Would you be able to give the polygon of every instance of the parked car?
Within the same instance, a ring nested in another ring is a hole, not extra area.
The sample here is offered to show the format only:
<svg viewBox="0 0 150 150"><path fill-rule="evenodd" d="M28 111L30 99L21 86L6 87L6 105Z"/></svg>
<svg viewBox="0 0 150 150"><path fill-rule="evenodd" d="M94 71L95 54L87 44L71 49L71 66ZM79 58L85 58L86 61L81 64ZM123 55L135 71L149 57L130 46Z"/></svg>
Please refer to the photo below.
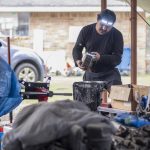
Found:
<svg viewBox="0 0 150 150"><path fill-rule="evenodd" d="M44 77L46 72L45 65L43 60L34 50L22 47L12 46L10 47L11 59L11 66L14 70L15 71L18 78L18 79L22 79L26 81L32 81L30 82L38 81L42 81ZM8 52L7 43L5 41L1 40L0 41L0 56L6 60L8 63Z"/></svg>

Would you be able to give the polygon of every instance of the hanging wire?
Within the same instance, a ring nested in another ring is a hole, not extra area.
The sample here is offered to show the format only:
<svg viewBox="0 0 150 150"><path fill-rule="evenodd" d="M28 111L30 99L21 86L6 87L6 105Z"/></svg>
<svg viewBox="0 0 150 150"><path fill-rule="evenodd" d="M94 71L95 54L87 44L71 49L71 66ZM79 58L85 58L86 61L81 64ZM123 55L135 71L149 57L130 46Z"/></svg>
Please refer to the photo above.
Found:
<svg viewBox="0 0 150 150"><path fill-rule="evenodd" d="M150 25L140 13L136 10L136 12L146 24L150 27ZM133 7L132 8L131 4L128 0L124 0L132 9Z"/></svg>

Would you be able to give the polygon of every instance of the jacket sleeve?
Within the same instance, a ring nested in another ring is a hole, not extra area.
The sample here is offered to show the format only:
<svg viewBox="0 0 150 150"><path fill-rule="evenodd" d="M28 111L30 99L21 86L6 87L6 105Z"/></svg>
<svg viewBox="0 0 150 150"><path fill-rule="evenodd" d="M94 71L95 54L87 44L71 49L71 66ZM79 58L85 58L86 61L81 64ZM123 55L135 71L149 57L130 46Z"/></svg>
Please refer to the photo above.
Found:
<svg viewBox="0 0 150 150"><path fill-rule="evenodd" d="M104 65L108 65L114 67L115 67L121 63L122 56L123 52L123 45L124 47L123 37L120 31L119 33L118 31L117 35L115 32L114 37L114 41L112 49L112 53L109 55L105 54L100 56L100 60L97 62Z"/></svg>
<svg viewBox="0 0 150 150"><path fill-rule="evenodd" d="M82 51L85 46L85 27L83 27L80 32L78 36L77 40L73 49L72 54L76 67L77 66L76 61L77 60L81 60L82 58Z"/></svg>

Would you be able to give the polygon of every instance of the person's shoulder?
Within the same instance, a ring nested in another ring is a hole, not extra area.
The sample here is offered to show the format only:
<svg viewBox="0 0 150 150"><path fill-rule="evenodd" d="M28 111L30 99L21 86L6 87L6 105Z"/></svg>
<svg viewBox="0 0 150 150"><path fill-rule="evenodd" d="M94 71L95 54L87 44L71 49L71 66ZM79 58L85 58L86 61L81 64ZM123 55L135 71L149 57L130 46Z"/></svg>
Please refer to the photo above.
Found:
<svg viewBox="0 0 150 150"><path fill-rule="evenodd" d="M120 32L117 28L113 27L112 29L113 33L120 35L122 35L121 30Z"/></svg>
<svg viewBox="0 0 150 150"><path fill-rule="evenodd" d="M89 24L83 27L83 30L91 30L95 27L96 23L91 23L93 24Z"/></svg>

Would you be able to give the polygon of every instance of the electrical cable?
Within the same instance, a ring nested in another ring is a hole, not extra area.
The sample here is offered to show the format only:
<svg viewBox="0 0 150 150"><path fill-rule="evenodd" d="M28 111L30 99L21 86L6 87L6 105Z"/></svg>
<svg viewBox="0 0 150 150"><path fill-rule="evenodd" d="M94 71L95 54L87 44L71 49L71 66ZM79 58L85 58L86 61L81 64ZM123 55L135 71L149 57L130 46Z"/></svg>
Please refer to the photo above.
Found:
<svg viewBox="0 0 150 150"><path fill-rule="evenodd" d="M150 25L140 13L136 10L136 12L146 24L150 27ZM133 8L131 5L131 3L127 0L123 0L129 5L131 6L129 7Z"/></svg>

